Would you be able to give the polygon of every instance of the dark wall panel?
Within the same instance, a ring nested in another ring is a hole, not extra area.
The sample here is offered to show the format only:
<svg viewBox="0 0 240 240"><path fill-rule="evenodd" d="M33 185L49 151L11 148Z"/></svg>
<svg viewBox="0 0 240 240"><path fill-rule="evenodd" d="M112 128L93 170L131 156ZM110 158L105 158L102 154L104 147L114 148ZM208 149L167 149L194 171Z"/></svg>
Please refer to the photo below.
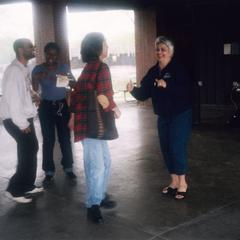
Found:
<svg viewBox="0 0 240 240"><path fill-rule="evenodd" d="M223 43L240 42L240 32L238 29L238 13L240 9L240 4L235 4L216 2L212 5L210 1L199 4L193 4L192 0L190 4L175 4L171 6L158 6L157 17L157 35L166 35L170 37L174 40L176 47L176 55L189 69L191 73L196 97L199 93L199 99L194 99L204 104L214 104L221 105L230 104L230 94L233 81L240 81L240 75L239 71L240 63L240 55L235 55L227 56L223 54ZM202 82L203 86L198 88L198 82Z"/></svg>
<svg viewBox="0 0 240 240"><path fill-rule="evenodd" d="M235 5L227 4L229 5L219 5L199 7L194 7L194 28L193 28L195 39L194 37L195 42L199 49L195 51L196 56L195 59L195 64L200 66L196 70L195 74L197 79L203 82L203 86L201 90L201 103L224 105L230 103L230 95L232 86L232 82L239 78L239 74L238 70L240 65L240 56L233 55L229 56L223 54L223 49L224 43L233 42L240 42L239 32L237 28L238 17L238 11Z"/></svg>

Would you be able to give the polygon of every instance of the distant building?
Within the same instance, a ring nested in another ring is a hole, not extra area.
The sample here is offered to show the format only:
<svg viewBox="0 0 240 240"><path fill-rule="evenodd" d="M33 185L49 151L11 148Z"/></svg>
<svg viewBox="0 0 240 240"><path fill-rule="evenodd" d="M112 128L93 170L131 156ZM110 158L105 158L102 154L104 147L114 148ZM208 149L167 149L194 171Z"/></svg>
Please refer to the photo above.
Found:
<svg viewBox="0 0 240 240"><path fill-rule="evenodd" d="M74 68L72 69L76 68L80 68L84 65L82 61L82 60L77 57L72 57L71 62L71 68Z"/></svg>
<svg viewBox="0 0 240 240"><path fill-rule="evenodd" d="M120 65L135 65L135 55L134 53L126 54L128 53L124 53L118 54L120 55L110 53L107 59L106 58L106 62L109 66ZM84 63L82 61L79 57L72 57L71 60L71 68L76 69L74 68L79 68L83 67Z"/></svg>

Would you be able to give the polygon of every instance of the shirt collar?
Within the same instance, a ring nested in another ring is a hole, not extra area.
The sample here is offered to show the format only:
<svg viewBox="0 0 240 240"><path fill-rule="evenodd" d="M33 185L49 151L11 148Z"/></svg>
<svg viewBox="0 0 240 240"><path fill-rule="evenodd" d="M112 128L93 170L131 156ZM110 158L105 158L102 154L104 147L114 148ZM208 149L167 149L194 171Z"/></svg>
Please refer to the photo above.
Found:
<svg viewBox="0 0 240 240"><path fill-rule="evenodd" d="M17 66L21 68L23 72L28 72L29 71L29 67L22 64L18 59L14 59L12 63L12 64Z"/></svg>
<svg viewBox="0 0 240 240"><path fill-rule="evenodd" d="M18 59L14 59L12 63L19 66L20 67L25 70L25 69L29 68L28 67L22 64Z"/></svg>

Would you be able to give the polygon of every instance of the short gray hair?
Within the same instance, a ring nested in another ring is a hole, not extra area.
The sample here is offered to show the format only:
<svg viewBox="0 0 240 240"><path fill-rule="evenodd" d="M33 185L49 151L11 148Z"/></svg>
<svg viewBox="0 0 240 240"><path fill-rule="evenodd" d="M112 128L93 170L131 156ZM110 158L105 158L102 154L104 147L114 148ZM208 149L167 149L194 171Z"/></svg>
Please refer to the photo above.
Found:
<svg viewBox="0 0 240 240"><path fill-rule="evenodd" d="M20 48L24 48L24 45L27 43L31 43L31 40L26 38L18 38L20 39L16 39L13 44L13 48L16 54L17 53L18 55L18 49Z"/></svg>
<svg viewBox="0 0 240 240"><path fill-rule="evenodd" d="M173 55L174 51L174 45L173 41L168 38L164 36L160 36L156 38L155 43L155 47L159 44L164 44L169 48Z"/></svg>

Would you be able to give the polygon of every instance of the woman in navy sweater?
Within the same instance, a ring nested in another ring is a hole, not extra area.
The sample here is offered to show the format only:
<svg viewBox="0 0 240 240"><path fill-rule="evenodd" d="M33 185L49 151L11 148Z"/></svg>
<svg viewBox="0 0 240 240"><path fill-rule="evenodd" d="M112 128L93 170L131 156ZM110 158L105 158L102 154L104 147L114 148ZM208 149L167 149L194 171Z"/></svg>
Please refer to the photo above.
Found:
<svg viewBox="0 0 240 240"><path fill-rule="evenodd" d="M161 36L156 39L155 44L156 57L158 62L155 66L151 67L142 80L140 87L134 87L131 82L127 84L127 90L138 100L143 101L151 97L154 113L158 115L158 132L162 153L171 178L170 184L162 189L162 193L173 196L177 200L185 199L188 186L186 181L187 161L187 144L191 130L192 122L192 108L191 87L191 83L188 75L183 67L173 59L174 49L173 41L163 36Z"/></svg>

